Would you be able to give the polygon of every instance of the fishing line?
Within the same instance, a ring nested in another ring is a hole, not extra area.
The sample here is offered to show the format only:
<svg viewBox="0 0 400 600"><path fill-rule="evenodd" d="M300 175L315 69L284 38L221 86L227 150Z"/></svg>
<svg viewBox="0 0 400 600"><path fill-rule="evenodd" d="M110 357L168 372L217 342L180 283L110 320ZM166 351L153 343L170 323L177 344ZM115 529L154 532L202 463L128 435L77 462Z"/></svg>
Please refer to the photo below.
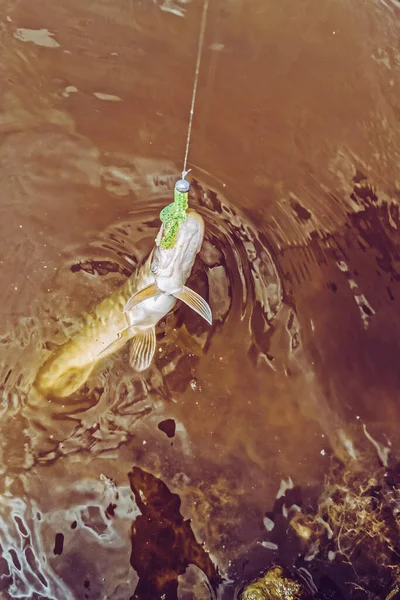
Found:
<svg viewBox="0 0 400 600"><path fill-rule="evenodd" d="M169 249L174 248L180 227L185 221L187 216L189 189L190 191L190 183L185 179L190 169L187 171L187 162L190 143L194 111L200 68L208 10L209 0L204 0L200 29L194 80L191 105L189 119L186 145L183 168L181 179L175 183L174 192L174 201L163 209L160 213L160 218L163 224L162 233L155 242L164 249Z"/></svg>
<svg viewBox="0 0 400 600"><path fill-rule="evenodd" d="M192 126L195 102L197 90L203 46L209 4L209 0L204 0L201 24L200 29L199 41L196 64L192 98L189 119L187 138L183 168L182 179L184 179L189 171L186 170L187 165L187 161L190 143Z"/></svg>

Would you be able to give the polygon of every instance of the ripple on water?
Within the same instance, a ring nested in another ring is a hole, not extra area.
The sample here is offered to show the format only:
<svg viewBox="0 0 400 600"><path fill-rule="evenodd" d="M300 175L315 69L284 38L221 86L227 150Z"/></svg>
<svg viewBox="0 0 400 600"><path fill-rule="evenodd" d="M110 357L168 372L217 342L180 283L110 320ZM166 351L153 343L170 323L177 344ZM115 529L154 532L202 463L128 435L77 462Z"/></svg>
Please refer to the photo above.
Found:
<svg viewBox="0 0 400 600"><path fill-rule="evenodd" d="M118 456L117 451L134 438L140 424L148 423L149 437L154 436L162 419L169 402L176 402L187 389L202 392L202 381L196 369L226 324L247 323L247 346L264 350L258 331L253 330L254 323L268 329L281 308L281 284L266 242L246 217L232 208L227 200L198 180L193 180L191 202L206 220L206 239L192 274L190 285L210 301L216 319L211 329L182 305L158 325L158 355L146 376L132 372L126 365L124 350L100 364L81 391L69 399L48 401L35 397L31 389L37 368L51 352L82 327L84 312L120 285L144 259L151 248L159 225L158 212L169 201L175 178L173 167L142 159L103 155L99 174L109 196L123 199L120 217L110 225L86 236L86 240L63 246L52 280L52 294L44 295L33 311L24 310L16 320L16 326L3 333L0 342L3 346L1 404L4 417L2 443L4 474L35 472L34 465L53 464L62 456ZM3 495L1 510L5 534L1 540L5 576L2 585L12 597L37 594L50 598L73 598L77 583L68 570L88 563L94 544L121 544L112 532L107 517L116 510L111 500L105 508L85 499L80 507L64 507L54 490L46 502L36 494L12 491ZM175 417L174 449L190 460L192 456L191 442L183 422ZM101 560L97 549L95 573L89 583L91 593L101 594ZM48 176L42 172L23 182L35 195ZM131 581L120 589L133 591L135 584L130 570L112 581ZM89 170L94 174L99 156L87 147ZM26 167L36 171L38 164L34 152ZM110 597L124 597L124 592L113 590ZM99 179L90 177L86 182L97 187ZM200 581L199 586L206 594L210 587ZM66 497L74 497L79 493L71 488ZM26 441L23 446L17 443L16 436ZM67 490L70 483L63 480L60 484ZM125 201L134 194L134 203ZM75 168L71 158L68 168Z"/></svg>
<svg viewBox="0 0 400 600"><path fill-rule="evenodd" d="M122 283L143 260L151 248L159 224L157 214L169 199L174 182L173 169L164 165L160 168L146 160L129 161L126 157L100 157L106 166L100 170L109 194L124 200L134 194L133 207L122 203L120 216L111 224L66 247L53 279L55 293L33 313L20 316L16 327L2 333L0 343L3 349L1 396L3 469L5 477L22 472L34 473L33 466L58 464L67 457L83 463L101 457L117 462L130 442L139 458L139 446L145 442L156 457L154 471L161 470L168 457L160 456L157 435L172 443L182 465L199 462L184 422L175 417L173 441L157 425L167 420L169 406L178 403L188 389L198 394L204 387L202 365L227 329L232 332L240 325L245 333L241 342L253 366L257 367L262 359L275 368L270 350L270 332L281 322L290 339L286 352L294 354L301 346L299 321L294 311L284 303L281 280L266 239L249 220L218 192L197 179L192 182L191 202L206 220L206 239L189 283L211 303L215 318L212 329L182 305L158 325L158 355L146 376L131 372L125 359L125 349L100 363L80 392L66 400L31 398L31 386L37 366L53 350L81 328L83 313ZM133 570L128 569L126 533L138 509L126 489L126 516L110 490L104 502L100 502L98 483L81 481L71 488L70 476L55 483L50 498L42 498L36 491L7 488L1 499L0 512L4 534L1 538L2 584L11 596L39 594L49 598L73 598L75 593L110 594L112 598L126 597L137 585ZM232 476L219 478L212 493L209 477L202 486L193 483L186 493L186 500L193 499L193 513L203 525L200 538L212 542L235 530L237 518L233 505L239 499L232 490ZM213 593L193 567L179 582L182 590L194 583L205 598ZM120 571L104 583L102 574L107 568L107 549L111 546L119 557ZM271 553L280 542L279 535L276 541L261 541L262 547ZM240 546L241 542L224 538L224 543ZM217 510L221 513L214 522L209 516ZM230 505L230 515L223 514L227 501ZM115 514L121 519L117 535ZM356 194L367 193L357 186ZM85 573L88 568L92 574L89 580ZM218 530L223 520L226 529ZM115 589L118 581L127 582ZM338 516L332 513L333 525ZM96 554L95 564L89 559Z"/></svg>
<svg viewBox="0 0 400 600"><path fill-rule="evenodd" d="M206 239L188 284L210 301L215 323L211 329L183 305L161 322L157 328L159 346L154 363L146 376L131 371L125 360L126 347L100 364L82 390L66 401L54 398L39 415L30 414L31 424L40 419L41 427L45 421L51 429L53 447L47 458L54 460L54 444L58 444L57 452L64 454L90 448L95 453L115 448L130 438L137 422L148 415L166 399L176 399L195 381L200 389L202 383L195 378L196 366L226 323L247 322L248 338L243 340L251 356L264 352L263 337L282 306L282 294L280 280L265 239L249 221L213 190L193 179L190 203L204 216L206 223ZM149 176L143 177L136 172L133 176L136 189L145 187L148 197L145 201L139 199L124 220L120 220L93 237L85 247L71 247L67 250L65 263L56 276L55 284L61 295L63 289L68 289L68 296L83 295L84 308L88 309L124 282L136 266L141 264L152 247L159 225L156 216L168 200L164 189L173 187L174 177L167 174L152 176L149 194ZM54 329L50 345L51 349L81 327L80 314L59 320L53 309ZM68 416L68 425L59 426L58 420L61 415ZM42 360L50 352L41 348ZM126 192L132 190L132 181Z"/></svg>
<svg viewBox="0 0 400 600"><path fill-rule="evenodd" d="M54 484L50 497L44 498L40 491L40 482L35 483L26 494L16 497L10 489L0 497L1 558L0 590L6 592L10 598L26 598L43 597L53 600L74 600L79 597L114 598L122 600L128 596L135 587L137 581L134 571L130 568L126 545L126 534L133 520L139 513L132 499L130 486L123 486L112 489L100 481L81 480L75 484ZM112 548L113 565L113 577L104 577L110 557L110 548ZM106 510L114 502L114 513L111 517Z"/></svg>

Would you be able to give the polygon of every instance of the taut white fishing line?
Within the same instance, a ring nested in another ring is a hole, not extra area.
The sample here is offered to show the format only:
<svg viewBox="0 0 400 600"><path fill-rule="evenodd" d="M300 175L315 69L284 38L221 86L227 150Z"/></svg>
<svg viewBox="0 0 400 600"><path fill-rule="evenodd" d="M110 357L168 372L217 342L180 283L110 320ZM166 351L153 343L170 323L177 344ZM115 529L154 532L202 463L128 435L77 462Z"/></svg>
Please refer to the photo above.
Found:
<svg viewBox="0 0 400 600"><path fill-rule="evenodd" d="M204 1L202 16L199 39L194 81L190 112L186 146L183 169L182 176L183 180L188 172L187 169L186 171L188 154L189 150L192 126L195 102L197 90L200 68L204 38L208 12L209 0Z"/></svg>

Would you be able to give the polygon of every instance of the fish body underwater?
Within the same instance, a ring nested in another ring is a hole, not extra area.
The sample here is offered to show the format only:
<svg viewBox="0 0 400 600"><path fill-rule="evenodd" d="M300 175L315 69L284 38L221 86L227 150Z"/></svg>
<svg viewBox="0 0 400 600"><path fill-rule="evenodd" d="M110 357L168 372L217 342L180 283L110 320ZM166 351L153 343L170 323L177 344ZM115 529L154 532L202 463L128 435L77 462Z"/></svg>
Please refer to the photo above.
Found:
<svg viewBox="0 0 400 600"><path fill-rule="evenodd" d="M53 353L41 367L36 377L34 387L43 395L51 394L60 397L68 397L82 387L99 360L119 350L127 341L131 340L129 358L131 366L139 372L149 368L154 356L156 348L155 325L173 309L178 299L184 302L204 318L211 324L212 320L211 310L206 301L195 292L185 286L204 238L204 222L201 216L193 210L188 210L186 218L179 227L174 247L165 249L159 241L163 238L163 224L156 239L156 245L144 263L126 282L123 286L99 303L88 316L84 328Z"/></svg>

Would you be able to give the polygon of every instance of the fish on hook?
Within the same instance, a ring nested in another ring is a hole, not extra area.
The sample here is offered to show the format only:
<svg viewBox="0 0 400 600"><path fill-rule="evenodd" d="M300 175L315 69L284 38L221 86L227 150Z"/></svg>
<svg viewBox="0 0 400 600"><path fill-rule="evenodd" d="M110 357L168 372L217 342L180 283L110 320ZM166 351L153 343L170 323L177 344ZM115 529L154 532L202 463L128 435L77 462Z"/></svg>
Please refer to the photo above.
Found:
<svg viewBox="0 0 400 600"><path fill-rule="evenodd" d="M185 285L191 273L196 257L202 246L204 235L204 222L201 216L193 210L188 209L184 218L174 232L174 243L168 247L161 243L167 223L163 222L156 240L156 245L143 265L126 281L125 285L98 304L89 316L83 329L52 354L39 370L34 386L42 395L52 394L59 397L67 397L79 389L86 381L98 361L120 349L130 339L130 364L137 371L143 371L151 365L156 349L155 325L171 311L179 299L200 315L211 325L212 321L212 313L208 303L198 294Z"/></svg>

